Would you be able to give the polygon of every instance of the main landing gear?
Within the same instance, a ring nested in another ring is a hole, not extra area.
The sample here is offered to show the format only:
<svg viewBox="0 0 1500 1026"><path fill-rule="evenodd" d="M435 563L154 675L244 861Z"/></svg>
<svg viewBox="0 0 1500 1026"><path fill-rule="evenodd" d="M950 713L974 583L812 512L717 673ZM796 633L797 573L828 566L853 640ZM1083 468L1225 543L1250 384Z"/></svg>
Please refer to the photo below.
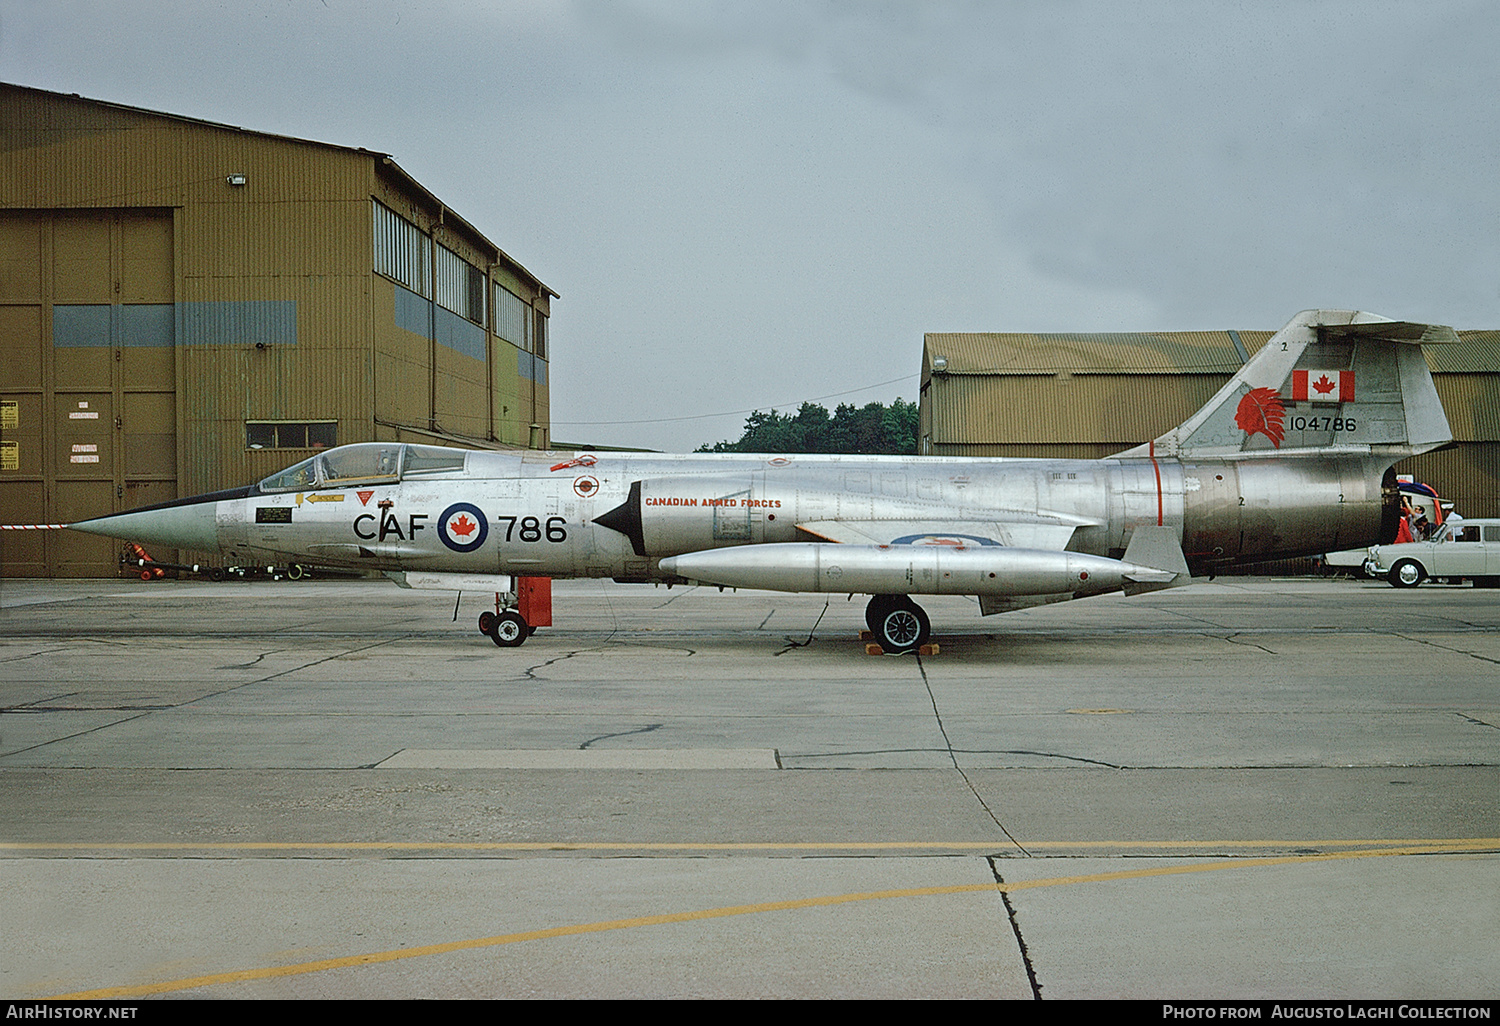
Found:
<svg viewBox="0 0 1500 1026"><path fill-rule="evenodd" d="M516 610L508 609L497 612L485 611L478 617L478 627L480 632L490 637L498 647L518 647L529 637L533 630Z"/></svg>
<svg viewBox="0 0 1500 1026"><path fill-rule="evenodd" d="M924 610L905 595L874 595L866 607L866 622L875 641L888 653L903 653L918 650L930 637L930 622Z"/></svg>

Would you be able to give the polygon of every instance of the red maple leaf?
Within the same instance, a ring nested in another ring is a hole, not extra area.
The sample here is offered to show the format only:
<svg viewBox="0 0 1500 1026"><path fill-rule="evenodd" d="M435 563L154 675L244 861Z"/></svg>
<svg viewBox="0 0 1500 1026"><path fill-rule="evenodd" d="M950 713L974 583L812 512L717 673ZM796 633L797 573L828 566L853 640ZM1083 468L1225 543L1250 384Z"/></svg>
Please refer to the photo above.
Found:
<svg viewBox="0 0 1500 1026"><path fill-rule="evenodd" d="M466 536L470 534L475 530L476 526L475 522L471 521L466 514L461 516L449 526L453 533L462 536Z"/></svg>
<svg viewBox="0 0 1500 1026"><path fill-rule="evenodd" d="M1328 378L1326 374L1321 376L1317 381L1313 383L1313 387L1319 394L1326 394L1332 392L1335 387L1335 383Z"/></svg>
<svg viewBox="0 0 1500 1026"><path fill-rule="evenodd" d="M1235 417L1236 424L1249 435L1264 434L1270 439L1275 447L1279 448L1284 437L1283 423L1285 414L1281 396L1275 389L1261 387L1253 389L1240 400Z"/></svg>

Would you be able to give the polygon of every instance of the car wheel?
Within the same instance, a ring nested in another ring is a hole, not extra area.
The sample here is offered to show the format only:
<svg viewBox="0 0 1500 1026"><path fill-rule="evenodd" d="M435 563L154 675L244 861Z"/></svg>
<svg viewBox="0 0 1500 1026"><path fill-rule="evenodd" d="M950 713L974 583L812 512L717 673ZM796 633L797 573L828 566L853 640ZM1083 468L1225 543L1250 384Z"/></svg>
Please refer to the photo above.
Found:
<svg viewBox="0 0 1500 1026"><path fill-rule="evenodd" d="M1425 579L1427 575L1424 567L1416 560L1404 559L1397 562L1392 568L1388 576L1390 583L1394 586L1400 588L1408 588L1417 586Z"/></svg>

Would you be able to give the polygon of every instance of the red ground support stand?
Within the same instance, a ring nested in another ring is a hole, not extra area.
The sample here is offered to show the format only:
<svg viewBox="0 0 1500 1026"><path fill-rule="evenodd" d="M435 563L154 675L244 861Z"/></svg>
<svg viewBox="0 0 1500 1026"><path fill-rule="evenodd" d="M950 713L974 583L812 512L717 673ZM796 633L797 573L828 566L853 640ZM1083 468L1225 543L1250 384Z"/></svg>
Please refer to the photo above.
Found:
<svg viewBox="0 0 1500 1026"><path fill-rule="evenodd" d="M130 568L129 572L138 574L142 581L150 581L154 579L160 579L164 577L164 571L141 546L135 543L126 543L126 555L122 556L122 568Z"/></svg>
<svg viewBox="0 0 1500 1026"><path fill-rule="evenodd" d="M542 577L516 577L517 609L529 627L551 627L552 621L551 579Z"/></svg>

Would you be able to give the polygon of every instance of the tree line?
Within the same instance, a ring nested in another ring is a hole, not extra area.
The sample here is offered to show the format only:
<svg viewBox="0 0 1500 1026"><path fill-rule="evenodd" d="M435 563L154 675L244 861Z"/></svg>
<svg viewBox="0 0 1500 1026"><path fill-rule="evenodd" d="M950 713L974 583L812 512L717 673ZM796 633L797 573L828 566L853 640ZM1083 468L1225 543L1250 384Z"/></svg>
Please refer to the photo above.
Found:
<svg viewBox="0 0 1500 1026"><path fill-rule="evenodd" d="M889 407L876 401L859 408L851 404L839 404L832 414L820 404L805 401L795 414L756 411L747 417L743 434L739 440L700 446L696 451L711 453L811 453L889 455L913 455L917 453L918 407L916 402L905 402L898 397Z"/></svg>

